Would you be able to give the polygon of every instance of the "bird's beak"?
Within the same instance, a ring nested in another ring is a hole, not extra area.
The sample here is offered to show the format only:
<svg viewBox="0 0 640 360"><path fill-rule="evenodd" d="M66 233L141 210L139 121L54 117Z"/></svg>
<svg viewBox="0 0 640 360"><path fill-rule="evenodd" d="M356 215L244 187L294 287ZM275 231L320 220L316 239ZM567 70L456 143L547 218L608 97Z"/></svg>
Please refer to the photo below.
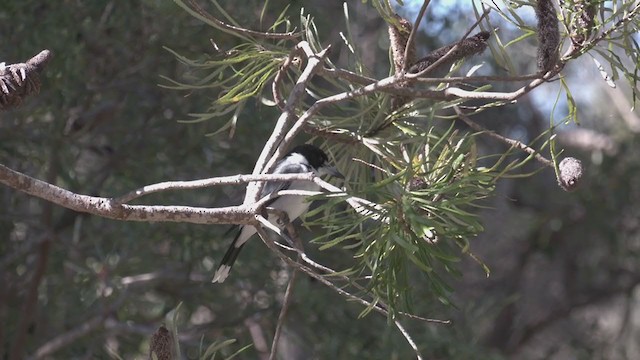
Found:
<svg viewBox="0 0 640 360"><path fill-rule="evenodd" d="M344 175L339 172L336 167L326 165L321 168L321 169L323 173L330 175L337 178L343 179L345 178Z"/></svg>

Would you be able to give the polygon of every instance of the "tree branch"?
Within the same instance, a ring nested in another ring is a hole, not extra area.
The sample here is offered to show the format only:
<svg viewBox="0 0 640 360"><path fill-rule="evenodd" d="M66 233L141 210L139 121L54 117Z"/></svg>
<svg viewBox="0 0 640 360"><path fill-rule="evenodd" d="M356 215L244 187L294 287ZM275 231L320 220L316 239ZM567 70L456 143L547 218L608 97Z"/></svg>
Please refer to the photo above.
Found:
<svg viewBox="0 0 640 360"><path fill-rule="evenodd" d="M285 110L285 102L281 95L279 90L279 86L282 81L284 75L294 61L297 54L300 54L300 49L296 47L289 54L277 72L272 83L272 94L274 98L275 103L281 110Z"/></svg>
<svg viewBox="0 0 640 360"><path fill-rule="evenodd" d="M281 251L273 240L268 235L262 227L256 225L256 229L260 237L267 247L280 258L293 268L300 270L346 298L353 300L364 305L385 316L389 316L388 311L377 304L370 302L347 291L337 286L323 276L315 272L306 266L293 260ZM418 359L422 359L415 343L396 318L394 323L415 352ZM273 231L283 238L286 236L279 228L272 224L265 218L257 214L256 218L261 224Z"/></svg>
<svg viewBox="0 0 640 360"><path fill-rule="evenodd" d="M427 8L431 0L423 0L423 3L414 22L414 23L404 48L403 61L403 71L401 75L402 77L406 73L410 65L408 59L409 61L409 55L411 51L412 46L419 28L420 23L425 15Z"/></svg>
<svg viewBox="0 0 640 360"><path fill-rule="evenodd" d="M254 181L279 181L302 180L312 181L315 176L311 173L304 173L300 174L270 174L248 175L236 175L210 178L198 180L182 181L169 181L148 185L130 192L114 199L118 203L127 203L134 199L150 194L165 191L182 189L195 189L221 185L237 185Z"/></svg>
<svg viewBox="0 0 640 360"><path fill-rule="evenodd" d="M307 84L321 66L328 51L329 47L317 54L314 53L310 46L305 40L296 45L296 49L303 51L308 58L307 64L290 93L283 111L279 117L272 133L265 145L256 163L252 174L257 175L270 170L275 164L277 158L281 157L283 151L282 147L286 146L289 142L282 142L287 128L295 112L295 108L304 95ZM244 204L254 203L258 199L262 184L252 183L247 186L247 190L245 195Z"/></svg>
<svg viewBox="0 0 640 360"><path fill-rule="evenodd" d="M249 224L254 221L252 217L254 211L253 207L238 206L215 208L209 208L182 206L127 205L117 203L114 199L77 194L62 188L28 176L0 164L0 183L4 184L22 192L29 194L75 211L92 214L112 219L121 220L151 222L155 221L178 222L205 224Z"/></svg>
<svg viewBox="0 0 640 360"><path fill-rule="evenodd" d="M486 128L470 119L458 106L453 106L454 109L460 120L461 120L474 130L482 133L487 135L507 144L508 145L519 149L531 155L544 166L554 167L553 162L541 155L538 151L519 141L508 138L493 131L486 129Z"/></svg>
<svg viewBox="0 0 640 360"><path fill-rule="evenodd" d="M299 271L295 268L291 268L291 276L284 294L282 307L278 318L271 349L269 360L275 360L277 353L278 343L285 320L291 303L293 287ZM292 223L288 221L287 225L287 229L293 240L294 244L298 249L302 250L302 244ZM299 262L300 258L299 254L297 261Z"/></svg>
<svg viewBox="0 0 640 360"><path fill-rule="evenodd" d="M99 315L91 318L79 325L66 332L63 333L49 340L39 347L31 358L35 359L42 359L47 357L64 347L69 345L79 339L100 328L104 325L105 315Z"/></svg>
<svg viewBox="0 0 640 360"><path fill-rule="evenodd" d="M181 222L204 224L250 224L254 222L252 215L261 208L263 204L274 196L285 195L308 196L321 194L318 192L284 190L265 198L249 206L244 205L216 208L209 208L182 206L144 205L129 205L124 203L148 194L164 191L180 189L193 189L226 184L238 184L254 181L264 182L271 181L306 180L315 182L323 188L334 193L347 196L345 200L359 213L364 216L372 215L375 220L379 214L374 214L367 207L380 211L384 210L378 205L361 198L349 196L340 189L322 180L311 173L297 174L277 174L239 175L188 181L171 181L148 185L116 198L110 198L91 196L78 194L23 174L0 164L0 182L18 190L72 210L118 220L150 222L154 221Z"/></svg>

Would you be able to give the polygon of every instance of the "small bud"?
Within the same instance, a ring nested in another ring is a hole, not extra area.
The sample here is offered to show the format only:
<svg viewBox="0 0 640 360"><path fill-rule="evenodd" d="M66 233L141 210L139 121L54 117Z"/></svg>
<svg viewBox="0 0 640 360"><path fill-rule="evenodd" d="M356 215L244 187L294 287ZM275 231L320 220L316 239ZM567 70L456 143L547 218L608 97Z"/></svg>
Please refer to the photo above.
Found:
<svg viewBox="0 0 640 360"><path fill-rule="evenodd" d="M421 190L427 187L427 184L423 177L413 177L410 181L407 187L409 191Z"/></svg>
<svg viewBox="0 0 640 360"><path fill-rule="evenodd" d="M559 177L558 182L561 187L566 191L572 191L576 189L580 182L583 175L583 167L581 161L575 158L571 157L567 157L562 160L559 165Z"/></svg>

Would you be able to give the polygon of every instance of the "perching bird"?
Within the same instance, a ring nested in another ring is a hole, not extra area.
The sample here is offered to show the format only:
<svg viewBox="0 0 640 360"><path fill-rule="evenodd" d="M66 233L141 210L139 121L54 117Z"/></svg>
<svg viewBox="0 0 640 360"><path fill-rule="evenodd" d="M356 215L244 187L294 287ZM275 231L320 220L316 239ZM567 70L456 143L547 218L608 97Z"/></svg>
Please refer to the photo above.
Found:
<svg viewBox="0 0 640 360"><path fill-rule="evenodd" d="M327 155L319 148L309 143L295 147L276 164L273 174L307 173L312 172L317 175L322 175L326 174L341 178L345 178L336 168L329 165ZM256 233L255 227L250 225L240 226L239 231L223 258L216 272L212 281L222 283L227 277L242 248L250 237ZM289 221L293 221L307 211L309 203L303 196L295 195L283 195L269 201L265 206L287 212ZM311 181L299 180L292 181L274 181L266 182L261 193L261 198L273 193L283 190L296 190L319 191L320 187ZM277 222L278 216L270 213L268 220L275 225L280 227Z"/></svg>

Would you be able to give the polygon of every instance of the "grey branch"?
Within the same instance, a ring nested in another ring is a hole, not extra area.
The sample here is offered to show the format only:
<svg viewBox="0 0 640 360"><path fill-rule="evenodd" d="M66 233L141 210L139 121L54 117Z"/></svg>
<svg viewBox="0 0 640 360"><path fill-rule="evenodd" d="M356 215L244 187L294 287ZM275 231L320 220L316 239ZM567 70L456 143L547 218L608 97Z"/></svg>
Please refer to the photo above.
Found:
<svg viewBox="0 0 640 360"><path fill-rule="evenodd" d="M531 155L544 166L554 167L553 162L540 154L534 149L523 143L519 141L508 138L493 131L486 129L486 128L470 119L458 106L454 106L454 109L458 116L460 120L461 120L474 130L480 132L496 139L507 144L508 145L519 149Z"/></svg>
<svg viewBox="0 0 640 360"><path fill-rule="evenodd" d="M252 216L255 211L252 207L237 206L217 208L209 208L182 206L134 205L119 204L112 198L98 197L78 194L34 178L8 168L0 163L0 182L19 191L29 194L75 211L87 213L118 220L150 222L154 221L175 222L183 222L203 224L248 224L254 221Z"/></svg>
<svg viewBox="0 0 640 360"><path fill-rule="evenodd" d="M171 181L148 185L130 192L114 200L119 203L126 203L142 196L163 191L183 189L195 189L221 185L237 185L254 181L279 181L302 180L312 181L315 176L311 173L305 173L301 174L273 174L251 175L237 175L196 180L184 181Z"/></svg>
<svg viewBox="0 0 640 360"><path fill-rule="evenodd" d="M276 159L283 155L284 148L288 143L282 141L292 118L295 113L295 108L305 94L307 83L322 66L324 59L328 52L329 47L318 54L314 53L310 46L305 40L296 45L295 51L302 51L308 58L307 64L290 93L283 111L279 117L272 133L265 145L256 163L252 174L257 175L268 171L275 165ZM250 183L246 191L244 202L245 204L254 203L258 198L262 185L257 183Z"/></svg>
<svg viewBox="0 0 640 360"><path fill-rule="evenodd" d="M426 10L431 0L424 0L420 10L416 18L406 43L404 52L403 57L403 73L406 73L410 65L408 59L409 61L409 55L413 46L413 43L418 32L419 26L426 12Z"/></svg>

